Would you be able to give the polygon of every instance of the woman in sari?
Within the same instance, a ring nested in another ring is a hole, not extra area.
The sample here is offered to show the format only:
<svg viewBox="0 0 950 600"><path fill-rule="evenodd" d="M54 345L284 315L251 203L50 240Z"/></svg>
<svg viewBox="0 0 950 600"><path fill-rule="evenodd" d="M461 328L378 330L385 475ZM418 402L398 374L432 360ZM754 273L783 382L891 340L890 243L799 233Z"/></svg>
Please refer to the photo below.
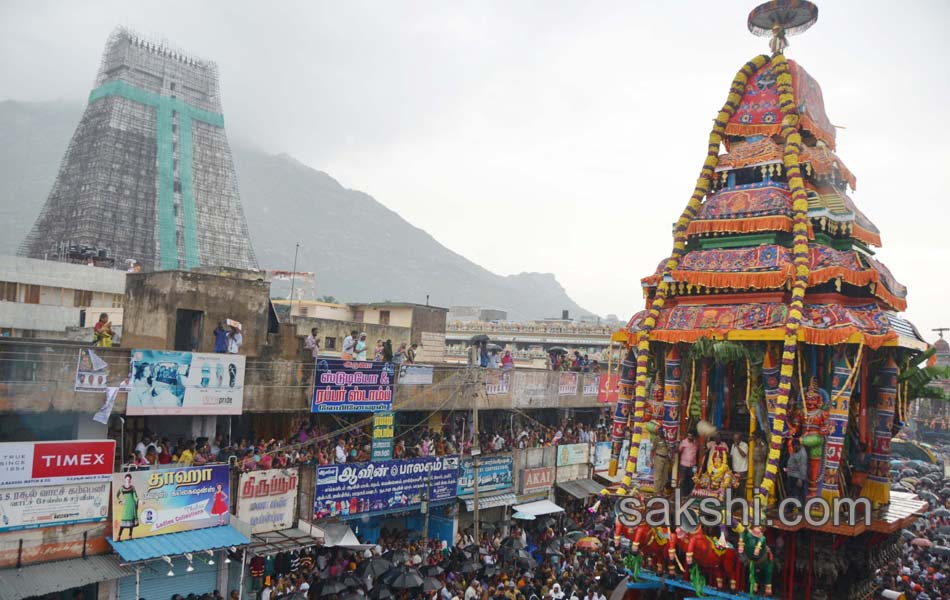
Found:
<svg viewBox="0 0 950 600"><path fill-rule="evenodd" d="M94 327L94 342L97 347L112 347L113 332L111 322L107 313L101 313L97 322Z"/></svg>

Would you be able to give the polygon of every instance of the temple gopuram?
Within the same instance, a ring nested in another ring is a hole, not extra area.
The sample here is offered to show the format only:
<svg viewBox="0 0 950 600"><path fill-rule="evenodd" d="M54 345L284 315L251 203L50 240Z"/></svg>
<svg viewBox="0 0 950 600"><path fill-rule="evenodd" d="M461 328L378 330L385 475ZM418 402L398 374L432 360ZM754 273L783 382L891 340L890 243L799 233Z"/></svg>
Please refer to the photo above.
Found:
<svg viewBox="0 0 950 600"><path fill-rule="evenodd" d="M646 305L615 338L626 346L613 429L611 471L618 484L602 492L621 506L625 498L671 496L677 490L694 500L742 497L758 506L769 521L760 527L724 512L724 525L680 524L629 527L617 519L616 536L628 549L626 597L758 597L855 599L874 597L874 571L896 556L900 532L923 513L927 505L913 494L890 490L890 444L907 416L907 376L925 359L928 346L913 325L899 315L907 306L907 291L876 256L882 244L880 230L850 199L857 179L837 154L836 131L827 113L819 84L801 65L785 57L788 36L804 31L817 21L818 7L804 0L777 0L758 6L747 19L750 32L770 39L770 54L753 57L738 70L708 138L707 152L693 193L674 226L672 250L642 282ZM681 481L682 440L697 447L696 467ZM746 444L747 473L732 472L731 446ZM783 501L794 496L804 506L789 513L800 517L795 524L779 517ZM620 457L626 439L630 456Z"/></svg>

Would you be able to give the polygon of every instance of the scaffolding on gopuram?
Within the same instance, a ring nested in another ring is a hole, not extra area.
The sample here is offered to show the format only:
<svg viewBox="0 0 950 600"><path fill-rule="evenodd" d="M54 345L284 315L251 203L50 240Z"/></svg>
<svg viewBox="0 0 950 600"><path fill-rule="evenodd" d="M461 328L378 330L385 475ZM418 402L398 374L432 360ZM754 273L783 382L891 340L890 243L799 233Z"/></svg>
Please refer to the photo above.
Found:
<svg viewBox="0 0 950 600"><path fill-rule="evenodd" d="M896 555L900 531L922 514L926 505L913 494L890 490L890 444L906 417L909 375L929 356L928 347L912 324L897 315L906 308L906 290L874 256L881 243L879 230L850 200L856 179L836 154L836 131L826 113L820 86L799 64L786 58L787 36L804 31L817 20L818 8L808 1L776 0L753 9L748 21L750 32L770 38L770 54L753 57L737 72L708 139L707 153L693 193L674 226L672 251L642 283L647 304L614 339L626 345L613 428L610 474L617 483L602 493L615 499L617 539L628 539L628 579L617 592L632 597L676 596L757 597L858 599L872 597L874 571ZM719 525L688 522L634 526L627 509L654 497L670 497L677 490L691 501L690 515L704 498L722 517ZM768 521L758 525L724 508L728 495L745 498ZM801 509L783 500L796 498Z"/></svg>

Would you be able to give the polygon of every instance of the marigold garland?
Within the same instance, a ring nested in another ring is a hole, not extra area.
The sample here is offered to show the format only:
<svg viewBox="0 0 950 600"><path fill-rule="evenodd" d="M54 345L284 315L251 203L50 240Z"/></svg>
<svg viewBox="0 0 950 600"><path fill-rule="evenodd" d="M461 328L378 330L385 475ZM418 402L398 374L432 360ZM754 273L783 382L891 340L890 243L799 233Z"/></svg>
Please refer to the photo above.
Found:
<svg viewBox="0 0 950 600"><path fill-rule="evenodd" d="M800 122L788 63L783 54L778 53L772 58L771 65L776 76L780 107L783 114L781 134L785 141L783 159L793 203L793 252L795 268L795 276L786 324L775 413L770 440L766 470L758 492L764 507L774 494L779 465L782 437L786 424L786 417L797 353L799 328L801 324L803 302L809 279L808 222L808 205L807 194L801 174L800 161L802 142L799 126Z"/></svg>
<svg viewBox="0 0 950 600"><path fill-rule="evenodd" d="M713 128L708 139L707 155L693 193L685 209L675 225L673 250L664 268L664 275L668 275L676 269L685 251L688 225L696 215L703 200L710 191L726 126L741 101L748 78L769 61L768 55L759 55L745 64L735 76L725 103L717 115ZM650 336L670 289L670 284L663 277L658 285L647 316L642 322L637 349L636 373L633 418L634 429L622 484L617 493L623 496L632 485L637 462L647 388L647 374Z"/></svg>

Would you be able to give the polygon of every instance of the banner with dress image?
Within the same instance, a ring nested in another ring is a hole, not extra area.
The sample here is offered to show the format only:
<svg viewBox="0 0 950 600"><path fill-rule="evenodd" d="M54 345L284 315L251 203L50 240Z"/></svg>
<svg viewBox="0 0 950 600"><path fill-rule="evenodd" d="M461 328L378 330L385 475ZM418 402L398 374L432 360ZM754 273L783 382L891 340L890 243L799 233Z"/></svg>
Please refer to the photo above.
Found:
<svg viewBox="0 0 950 600"><path fill-rule="evenodd" d="M186 467L113 474L112 497L113 540L119 541L224 525L229 523L230 478L228 465Z"/></svg>
<svg viewBox="0 0 950 600"><path fill-rule="evenodd" d="M225 353L199 353L151 350L133 350L131 390L128 396L126 414L131 416L146 415L238 415L242 414L245 368L245 356Z"/></svg>

